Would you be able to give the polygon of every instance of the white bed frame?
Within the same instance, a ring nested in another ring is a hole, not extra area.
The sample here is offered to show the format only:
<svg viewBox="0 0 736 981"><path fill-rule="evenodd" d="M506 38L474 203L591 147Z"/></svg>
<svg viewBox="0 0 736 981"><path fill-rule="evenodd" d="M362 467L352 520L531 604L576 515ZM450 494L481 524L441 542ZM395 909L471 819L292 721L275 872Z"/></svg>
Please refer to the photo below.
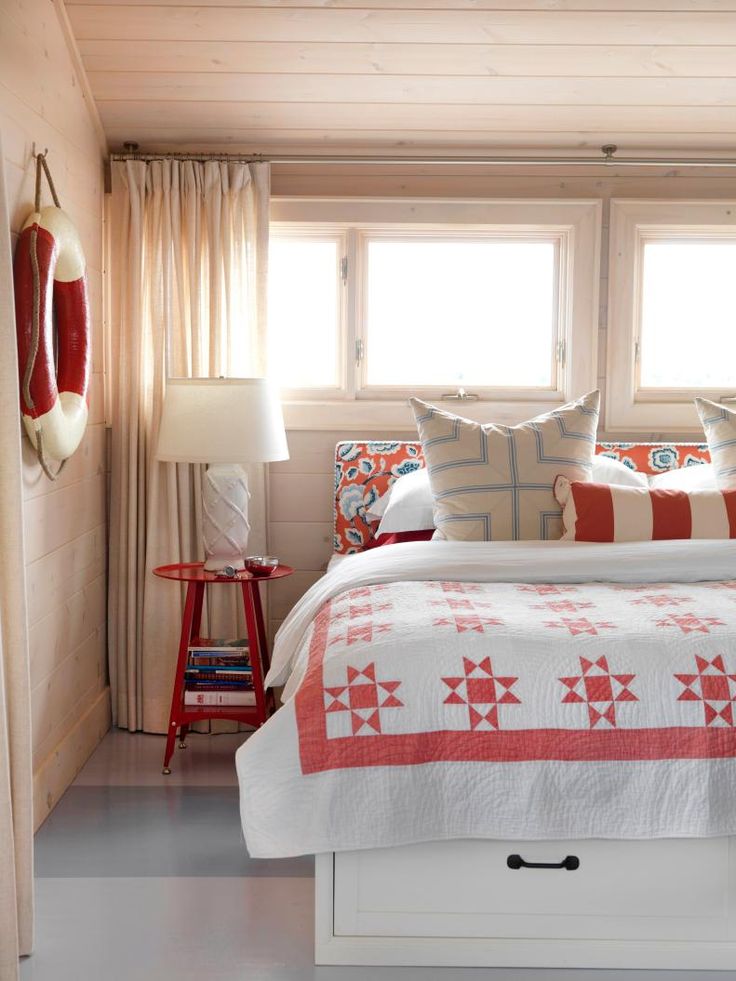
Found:
<svg viewBox="0 0 736 981"><path fill-rule="evenodd" d="M703 839L601 840L528 842L487 840L457 840L316 856L316 964L363 965L736 970L736 838ZM569 855L579 859L578 868L509 868L508 859L516 854L528 862L558 864ZM365 453L371 454L371 443L364 443Z"/></svg>
<svg viewBox="0 0 736 981"><path fill-rule="evenodd" d="M639 840L633 841L602 840L525 842L466 840L424 843L399 847L318 855L316 867L316 964L349 965L682 969L736 970L736 838ZM513 868L519 861L509 856L519 856L526 862L557 864L570 855L580 860L578 868Z"/></svg>

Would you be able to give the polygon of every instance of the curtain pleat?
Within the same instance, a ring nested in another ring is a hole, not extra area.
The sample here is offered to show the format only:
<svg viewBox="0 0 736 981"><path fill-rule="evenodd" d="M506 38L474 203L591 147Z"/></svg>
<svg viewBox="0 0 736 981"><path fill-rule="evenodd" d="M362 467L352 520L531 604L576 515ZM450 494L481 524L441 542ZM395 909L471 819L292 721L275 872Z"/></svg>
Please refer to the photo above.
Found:
<svg viewBox="0 0 736 981"><path fill-rule="evenodd" d="M111 376L113 398L109 629L114 722L122 728L166 732L181 621L183 590L151 575L156 565L202 559L201 465L158 463L154 454L167 377L257 376L265 371L264 355L270 178L268 165L167 159L148 162L128 161L113 163L112 242L112 306L113 362ZM208 590L205 626L210 633L232 636L245 630L234 589ZM249 465L251 551L266 550L264 465ZM217 722L217 730L236 728L236 724Z"/></svg>
<svg viewBox="0 0 736 981"><path fill-rule="evenodd" d="M0 140L0 347L4 353L0 360L0 585L0 978L9 981L18 978L18 956L30 954L33 941L33 841L30 683L24 553L21 442L18 373L11 251L9 235L10 219L7 208L2 144Z"/></svg>

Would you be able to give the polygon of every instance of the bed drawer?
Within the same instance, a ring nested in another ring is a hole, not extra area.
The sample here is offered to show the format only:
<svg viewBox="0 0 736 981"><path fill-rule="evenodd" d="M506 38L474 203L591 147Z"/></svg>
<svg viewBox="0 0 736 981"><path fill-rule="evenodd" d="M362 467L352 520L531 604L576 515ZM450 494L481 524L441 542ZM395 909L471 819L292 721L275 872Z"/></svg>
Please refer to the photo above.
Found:
<svg viewBox="0 0 736 981"><path fill-rule="evenodd" d="M463 840L336 854L334 858L335 936L431 937L582 938L605 940L736 940L736 848L732 838L637 841L588 840L561 842L516 842ZM570 855L579 861L577 868L512 868L515 854L527 862L557 864Z"/></svg>

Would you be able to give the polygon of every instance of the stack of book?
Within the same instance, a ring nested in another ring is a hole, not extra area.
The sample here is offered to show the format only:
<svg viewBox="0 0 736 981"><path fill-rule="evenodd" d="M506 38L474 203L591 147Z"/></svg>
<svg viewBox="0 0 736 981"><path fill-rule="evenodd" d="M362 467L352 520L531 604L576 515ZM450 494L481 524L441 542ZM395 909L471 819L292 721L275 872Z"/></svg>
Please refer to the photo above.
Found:
<svg viewBox="0 0 736 981"><path fill-rule="evenodd" d="M247 639L228 640L222 639L196 638L189 647L185 681L184 704L192 706L232 706L255 705L255 698L249 650Z"/></svg>

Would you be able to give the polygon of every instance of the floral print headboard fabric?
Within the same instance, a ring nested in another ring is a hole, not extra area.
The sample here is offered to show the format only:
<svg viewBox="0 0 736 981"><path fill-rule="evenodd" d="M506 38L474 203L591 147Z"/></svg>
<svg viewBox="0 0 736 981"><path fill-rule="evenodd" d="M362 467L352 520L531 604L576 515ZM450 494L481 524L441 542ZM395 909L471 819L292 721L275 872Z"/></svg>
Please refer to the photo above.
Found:
<svg viewBox="0 0 736 981"><path fill-rule="evenodd" d="M417 442L387 441L342 441L336 444L335 468L334 551L340 554L356 553L365 549L373 539L378 524L369 520L367 514L372 504L385 493L397 478L425 465L421 444ZM619 460L632 469L651 475L680 467L708 463L710 459L706 444L632 443L607 442L596 444L596 452Z"/></svg>
<svg viewBox="0 0 736 981"><path fill-rule="evenodd" d="M634 470L653 475L670 470L711 462L707 444L685 443L680 444L670 443L640 443L606 442L596 444L596 453L617 459Z"/></svg>
<svg viewBox="0 0 736 981"><path fill-rule="evenodd" d="M362 551L371 540L376 529L376 523L368 520L367 513L372 505L385 493L397 478L425 465L421 444L417 442L383 441L346 441L337 443L335 465L334 548L335 553L349 554Z"/></svg>

